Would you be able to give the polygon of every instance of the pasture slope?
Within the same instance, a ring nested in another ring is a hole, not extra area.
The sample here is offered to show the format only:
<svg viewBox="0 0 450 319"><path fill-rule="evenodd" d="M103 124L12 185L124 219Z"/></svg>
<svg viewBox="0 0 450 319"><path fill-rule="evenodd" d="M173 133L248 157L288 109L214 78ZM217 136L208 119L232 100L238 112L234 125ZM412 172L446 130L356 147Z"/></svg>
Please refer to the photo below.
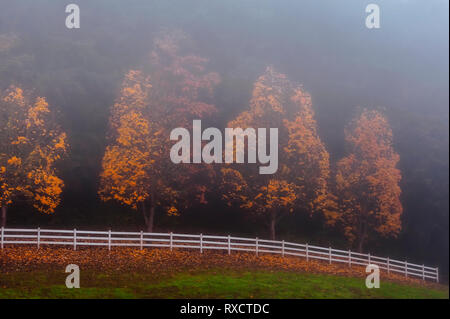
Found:
<svg viewBox="0 0 450 319"><path fill-rule="evenodd" d="M206 251L201 254L197 251L186 250L115 248L110 251L103 248L82 248L76 251L67 248L47 247L16 246L3 249L0 253L0 298L409 298L449 298L448 286L427 282L398 275L381 273L381 287L377 289L367 289L365 285L365 269L361 267L315 261L294 257L285 257L263 254L259 256L249 253L233 252L230 256L224 252ZM65 287L65 267L69 264L76 264L80 267L81 289L69 289Z"/></svg>

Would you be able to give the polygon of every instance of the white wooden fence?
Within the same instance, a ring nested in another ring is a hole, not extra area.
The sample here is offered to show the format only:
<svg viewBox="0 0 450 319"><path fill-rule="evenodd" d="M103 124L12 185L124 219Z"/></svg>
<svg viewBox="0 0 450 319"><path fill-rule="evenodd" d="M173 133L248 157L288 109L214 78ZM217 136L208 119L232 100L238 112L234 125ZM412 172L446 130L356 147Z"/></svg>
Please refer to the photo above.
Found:
<svg viewBox="0 0 450 319"><path fill-rule="evenodd" d="M307 261L311 259L323 260L330 263L334 262L348 264L348 266L357 265L364 266L370 264L375 264L389 273L397 273L402 274L406 277L418 277L424 280L431 280L439 282L439 275L438 268L430 267L392 259L354 252L347 250L342 250L311 245L280 241L265 240L257 238L248 238L228 236L222 236L164 233L129 232L105 231L62 230L39 229L15 229L1 227L1 249L6 245L29 244L36 245L38 249L42 245L70 245L75 250L80 246L106 246L110 251L112 247L122 246L143 248L148 247L166 247L171 250L175 248L194 249L199 249L201 254L205 249L226 250L230 255L232 251L253 252L257 255L261 253L279 254L283 256L295 256L304 257Z"/></svg>

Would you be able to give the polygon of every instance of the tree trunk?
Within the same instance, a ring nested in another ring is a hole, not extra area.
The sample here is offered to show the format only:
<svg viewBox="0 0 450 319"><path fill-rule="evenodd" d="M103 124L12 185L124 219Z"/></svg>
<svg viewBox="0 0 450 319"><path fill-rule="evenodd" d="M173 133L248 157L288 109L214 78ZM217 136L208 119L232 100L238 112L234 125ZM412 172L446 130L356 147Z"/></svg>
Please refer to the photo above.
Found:
<svg viewBox="0 0 450 319"><path fill-rule="evenodd" d="M155 209L154 205L152 205L149 212L149 216L147 226L147 232L153 232L154 217Z"/></svg>
<svg viewBox="0 0 450 319"><path fill-rule="evenodd" d="M6 225L7 208L8 207L4 206L2 207L1 208L1 227L5 227Z"/></svg>
<svg viewBox="0 0 450 319"><path fill-rule="evenodd" d="M367 223L364 222L362 226L362 227L359 238L358 247L358 252L361 253L362 253L363 249L363 247L365 240L367 236Z"/></svg>
<svg viewBox="0 0 450 319"><path fill-rule="evenodd" d="M148 220L146 208L145 202L144 200L141 204L142 208L142 212L144 219L145 226L147 227L148 223Z"/></svg>
<svg viewBox="0 0 450 319"><path fill-rule="evenodd" d="M363 249L364 238L362 235L359 239L358 246L358 252L361 253L362 253Z"/></svg>
<svg viewBox="0 0 450 319"><path fill-rule="evenodd" d="M150 208L148 212L147 211L145 201L143 202L142 203L143 214L145 222L147 232L153 232L153 228L155 211L155 196L153 191L151 192L150 201Z"/></svg>
<svg viewBox="0 0 450 319"><path fill-rule="evenodd" d="M276 233L275 232L276 219L276 215L275 213L271 213L270 226L270 238L271 240L275 240Z"/></svg>

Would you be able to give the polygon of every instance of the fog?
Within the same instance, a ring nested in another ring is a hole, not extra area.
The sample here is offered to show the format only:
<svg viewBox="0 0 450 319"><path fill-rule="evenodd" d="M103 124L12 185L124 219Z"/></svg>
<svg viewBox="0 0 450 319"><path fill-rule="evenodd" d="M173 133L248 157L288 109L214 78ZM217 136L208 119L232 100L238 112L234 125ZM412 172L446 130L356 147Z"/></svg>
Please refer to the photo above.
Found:
<svg viewBox="0 0 450 319"><path fill-rule="evenodd" d="M334 162L347 153L343 129L361 107L376 108L384 111L393 130L395 147L400 156L402 179L403 229L398 239L388 242L390 248L372 247L385 252L440 266L448 273L448 197L449 111L448 0L414 1L375 1L381 8L380 29L368 29L365 25L365 1L267 0L211 0L174 1L120 0L72 1L80 6L81 29L66 29L65 2L49 0L0 0L0 91L14 84L34 89L60 111L62 126L66 129L71 147L70 156L60 167L66 185L61 206L54 216L27 215L22 206L16 207L9 220L16 225L34 225L38 223L52 225L109 226L138 223L131 213L124 222L118 205L100 203L97 197L98 177L103 154L110 110L124 75L128 70L147 68L154 37L163 29L180 29L190 37L189 50L209 60L208 69L219 74L222 80L214 93L214 101L219 111L209 124L221 127L248 107L254 81L269 64L292 80L300 83L311 94L320 134ZM201 216L188 227L206 229L210 217ZM187 217L181 217L176 227L186 224ZM306 232L307 225L299 226L298 233ZM237 227L236 231L249 232L253 230ZM321 229L311 236L320 237ZM170 222L162 219L161 227ZM218 231L228 231L214 225Z"/></svg>

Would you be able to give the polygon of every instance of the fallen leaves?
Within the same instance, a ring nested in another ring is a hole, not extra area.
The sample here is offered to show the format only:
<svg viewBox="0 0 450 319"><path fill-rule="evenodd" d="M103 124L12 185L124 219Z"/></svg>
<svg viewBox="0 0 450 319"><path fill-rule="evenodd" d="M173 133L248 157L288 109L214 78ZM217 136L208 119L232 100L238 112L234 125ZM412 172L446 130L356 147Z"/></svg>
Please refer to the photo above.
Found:
<svg viewBox="0 0 450 319"><path fill-rule="evenodd" d="M30 246L21 246L19 247L6 247L0 251L0 273L27 272L35 270L64 269L69 263L77 264L81 269L90 270L113 274L117 272L143 272L151 274L174 274L181 271L196 272L206 270L228 269L249 271L256 270L262 270L275 271L280 270L298 272L325 273L342 276L366 277L365 267L355 266L350 267L346 264L331 264L327 262L311 260L307 262L304 258L292 257L282 257L277 255L261 254L257 257L254 253L232 252L230 256L224 251L214 251L204 250L203 254L196 250L176 249L172 251L165 249L138 249L123 247L115 247L110 251L105 248L90 248L82 247L75 251L69 248L55 247L44 247L38 248ZM382 280L412 283L420 283L432 286L436 284L428 282L424 283L418 279L406 278L402 275L394 274L388 274L382 271L381 276Z"/></svg>

